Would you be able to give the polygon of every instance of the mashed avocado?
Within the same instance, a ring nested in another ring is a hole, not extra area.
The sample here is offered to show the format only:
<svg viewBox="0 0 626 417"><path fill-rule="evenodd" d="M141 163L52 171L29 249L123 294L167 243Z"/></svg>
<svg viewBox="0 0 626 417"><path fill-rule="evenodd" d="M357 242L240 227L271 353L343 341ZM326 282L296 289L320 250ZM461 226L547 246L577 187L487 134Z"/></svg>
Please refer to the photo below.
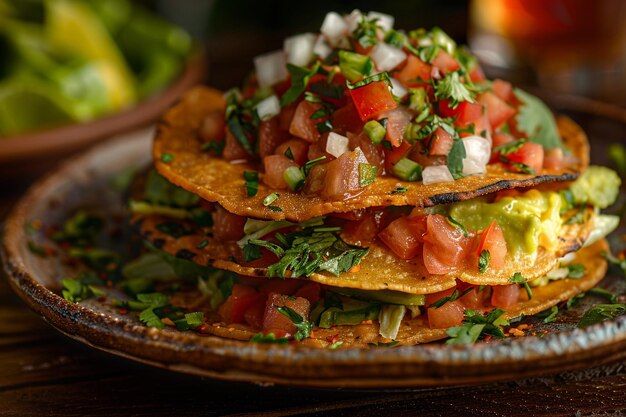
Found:
<svg viewBox="0 0 626 417"><path fill-rule="evenodd" d="M602 209L607 207L614 203L618 195L621 181L617 173L608 168L599 166L591 166L571 185L570 189L573 195L575 203L580 204L589 204Z"/></svg>
<svg viewBox="0 0 626 417"><path fill-rule="evenodd" d="M509 252L516 258L523 257L531 257L535 255L539 246L543 246L550 250L556 248L558 244L558 233L562 224L560 213L562 200L557 192L541 192L537 190L531 190L518 196L508 196L491 203L485 198L468 200L450 205L448 211L449 215L460 222L467 228L474 231L484 230L495 219L503 231Z"/></svg>

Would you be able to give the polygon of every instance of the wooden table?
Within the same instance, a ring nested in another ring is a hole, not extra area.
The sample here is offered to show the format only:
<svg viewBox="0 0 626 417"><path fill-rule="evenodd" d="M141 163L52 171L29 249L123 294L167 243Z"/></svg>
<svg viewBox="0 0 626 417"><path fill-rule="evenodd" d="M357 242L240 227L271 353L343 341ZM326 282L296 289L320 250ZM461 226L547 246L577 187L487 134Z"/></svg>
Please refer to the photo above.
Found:
<svg viewBox="0 0 626 417"><path fill-rule="evenodd" d="M228 383L173 373L135 363L92 349L61 335L28 309L8 287L5 278L0 271L0 416L101 416L124 415L140 416L207 415L352 415L375 416L387 415L530 416L592 415L617 412L626 413L626 362L553 376L474 386L386 391L313 390L239 383ZM624 137L624 124L617 124L609 129L594 116L578 118L590 134L592 141ZM27 184L12 184L0 187L0 223Z"/></svg>

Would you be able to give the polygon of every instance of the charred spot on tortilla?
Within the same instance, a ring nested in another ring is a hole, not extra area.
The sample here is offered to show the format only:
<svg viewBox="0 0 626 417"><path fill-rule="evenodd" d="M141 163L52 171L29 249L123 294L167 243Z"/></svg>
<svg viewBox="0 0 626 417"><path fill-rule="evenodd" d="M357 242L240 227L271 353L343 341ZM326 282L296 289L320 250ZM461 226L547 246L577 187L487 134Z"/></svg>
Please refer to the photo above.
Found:
<svg viewBox="0 0 626 417"><path fill-rule="evenodd" d="M425 185L421 182L408 182L387 176L379 177L359 194L346 200L326 200L317 195L308 195L282 189L280 199L282 211L275 211L263 204L264 197L274 191L260 180L256 196L249 197L246 193L243 172L257 169L247 163L234 164L201 151L201 145L197 138L197 132L207 114L224 108L225 102L221 92L205 87L197 87L186 94L177 105L170 109L161 120L153 148L153 154L157 170L172 182L208 201L217 202L230 212L242 216L280 220L284 219L299 221L331 213L347 212L369 207L391 205L424 207L470 199L505 189L534 186L559 181L572 181L585 169L589 161L589 146L585 135L581 128L568 118L558 117L557 123L563 142L577 162L559 171L545 169L541 175L533 175L509 172L502 165L488 165L486 175L465 177L455 181ZM173 154L174 161L167 164L160 162L160 156L164 153ZM406 188L406 192L394 193L399 187Z"/></svg>

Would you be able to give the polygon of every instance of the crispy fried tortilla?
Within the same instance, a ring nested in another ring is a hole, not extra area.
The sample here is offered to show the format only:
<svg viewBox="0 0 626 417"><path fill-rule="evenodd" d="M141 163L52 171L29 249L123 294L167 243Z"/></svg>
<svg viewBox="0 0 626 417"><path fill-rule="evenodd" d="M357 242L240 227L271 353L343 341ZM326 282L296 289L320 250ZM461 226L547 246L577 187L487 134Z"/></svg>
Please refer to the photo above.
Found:
<svg viewBox="0 0 626 417"><path fill-rule="evenodd" d="M586 275L579 279L564 279L552 282L544 286L533 289L533 300L528 300L525 292L521 291L520 302L506 310L504 317L509 320L523 314L527 316L536 314L569 299L575 295L593 288L605 275L607 268L607 262L601 254L609 249L606 240L601 240L586 248L581 249L573 262L585 266ZM311 338L303 340L302 345L321 348L326 347L337 341L343 342L341 347L366 347L371 344L391 342L379 335L379 327L377 321L349 326L336 326L329 329L314 328ZM396 339L399 345L412 345L430 342L446 338L446 329L432 329L428 327L427 319L421 315L413 319L404 319ZM241 340L249 340L258 332L244 325L235 325L227 326L217 322L207 327L206 331L216 336Z"/></svg>
<svg viewBox="0 0 626 417"><path fill-rule="evenodd" d="M375 290L385 289L417 294L425 294L437 292L454 287L456 278L475 285L507 285L512 274L519 272L530 281L542 277L556 265L558 258L581 247L590 231L593 211L589 208L589 215L585 217L585 223L566 225L561 228L560 239L561 244L555 253L540 247L535 263L531 266L524 260L507 262L503 270L481 273L475 268L444 275L430 275L418 257L408 261L397 258L393 252L383 244L375 242L369 246L369 253L361 262L358 271L343 273L339 277L327 272L314 273L308 278L312 281L331 286ZM248 276L266 276L267 269L243 261L242 252L235 242L225 242L210 236L210 229L198 227L189 221L173 219L158 215L139 216L135 215L132 222L138 228L141 235L159 249L183 259ZM179 225L178 230L185 230L184 236L175 237L158 229L158 225L173 222ZM200 245L205 240L206 244Z"/></svg>
<svg viewBox="0 0 626 417"><path fill-rule="evenodd" d="M588 165L589 148L586 136L579 126L565 116L558 119L558 124L564 143L579 161L562 171L544 170L540 176L507 172L501 165L490 165L486 175L463 178L457 181L425 185L420 182L405 182L393 177L380 177L357 196L344 201L327 201L316 195L310 195L282 190L276 203L283 211L274 211L263 205L264 198L274 191L260 181L257 196L247 197L243 174L244 170L257 170L253 166L246 164L234 164L201 151L201 145L197 133L206 115L224 109L225 102L220 91L204 87L197 87L186 94L179 103L169 110L160 122L154 143L153 154L157 170L172 182L212 202L217 202L230 212L243 216L279 220L301 221L333 212L347 212L363 208L379 206L401 206L405 205L423 207L450 203L469 199L506 189L535 186L553 182L574 180ZM166 163L161 161L162 154L173 155L173 161ZM391 193L399 187L408 188L404 193Z"/></svg>

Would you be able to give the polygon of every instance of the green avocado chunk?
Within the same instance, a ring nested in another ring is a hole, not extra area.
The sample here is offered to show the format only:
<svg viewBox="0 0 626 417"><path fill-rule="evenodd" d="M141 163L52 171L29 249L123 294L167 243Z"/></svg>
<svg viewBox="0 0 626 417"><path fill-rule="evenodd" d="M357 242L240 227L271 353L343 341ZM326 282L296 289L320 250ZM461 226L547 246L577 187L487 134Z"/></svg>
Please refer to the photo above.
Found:
<svg viewBox="0 0 626 417"><path fill-rule="evenodd" d="M571 185L570 189L573 195L575 203L580 204L590 204L601 209L607 208L616 201L621 183L621 179L616 172L608 168L600 166L591 166Z"/></svg>

